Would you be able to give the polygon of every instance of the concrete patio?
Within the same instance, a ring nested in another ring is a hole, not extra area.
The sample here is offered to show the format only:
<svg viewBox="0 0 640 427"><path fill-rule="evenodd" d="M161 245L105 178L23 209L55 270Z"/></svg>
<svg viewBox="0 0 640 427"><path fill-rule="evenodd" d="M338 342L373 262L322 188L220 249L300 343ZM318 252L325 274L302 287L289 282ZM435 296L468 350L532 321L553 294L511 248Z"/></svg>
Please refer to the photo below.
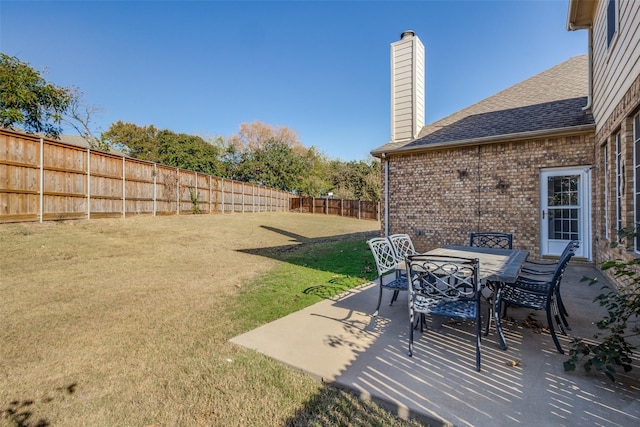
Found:
<svg viewBox="0 0 640 427"><path fill-rule="evenodd" d="M494 329L483 339L481 372L475 372L474 340L471 324L429 322L429 329L423 334L417 333L414 357L408 358L407 351L409 326L407 308L402 298L392 306L382 305L379 317L371 317L377 301L378 285L370 283L317 304L232 339L234 343L257 351L324 381L351 390L365 399L372 399L404 417L415 417L430 425L475 426L551 425L578 426L625 426L640 425L640 365L636 359L630 374L617 373L615 385L600 374L586 374L580 366L575 372L565 372L562 367L568 356L557 353L550 335L537 326L546 324L546 314L525 309L510 309L511 319L503 323L509 350L499 349ZM601 283L606 281L597 269L589 265L569 265L562 283L563 298L570 314L570 336L558 335L566 353L572 336L591 338L597 330L593 323L603 316L603 309L592 301L600 292L600 286L579 282L583 276L598 277ZM391 293L385 290L384 301L389 301Z"/></svg>

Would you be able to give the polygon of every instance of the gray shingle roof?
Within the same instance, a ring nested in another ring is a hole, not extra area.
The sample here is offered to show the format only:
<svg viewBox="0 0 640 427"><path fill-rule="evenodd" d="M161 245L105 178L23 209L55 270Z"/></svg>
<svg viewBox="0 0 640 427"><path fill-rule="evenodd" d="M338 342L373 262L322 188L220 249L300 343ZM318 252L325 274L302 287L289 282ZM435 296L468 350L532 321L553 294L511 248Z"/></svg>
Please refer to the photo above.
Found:
<svg viewBox="0 0 640 427"><path fill-rule="evenodd" d="M439 146L454 145L464 141L482 140L486 142L520 134L558 130L575 127L594 126L593 117L582 109L587 104L588 84L588 64L587 55L577 56L466 108L425 126L414 141L391 142L373 150L373 154L426 148L435 144Z"/></svg>

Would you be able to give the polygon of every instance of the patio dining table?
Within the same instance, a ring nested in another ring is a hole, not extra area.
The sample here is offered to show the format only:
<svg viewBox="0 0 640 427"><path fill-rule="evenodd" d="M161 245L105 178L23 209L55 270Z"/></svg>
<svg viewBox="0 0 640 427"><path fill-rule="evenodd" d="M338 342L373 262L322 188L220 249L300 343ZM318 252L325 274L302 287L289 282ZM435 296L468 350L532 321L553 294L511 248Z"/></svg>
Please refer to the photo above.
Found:
<svg viewBox="0 0 640 427"><path fill-rule="evenodd" d="M519 250L489 248L465 246L445 246L426 252L426 254L433 255L446 255L467 258L479 258L479 279L484 286L489 282L500 282L513 283L520 273L521 269L529 254L529 251Z"/></svg>
<svg viewBox="0 0 640 427"><path fill-rule="evenodd" d="M465 246L443 246L445 247L436 248L425 253L431 255L445 255L466 258L477 258L479 261L479 266L478 277L483 287L490 290L491 295L488 299L490 303L494 303L491 297L496 291L496 286L500 286L503 283L514 283L520 273L521 269L529 254L528 251L520 250L489 248ZM503 333L500 326L500 322L496 322L498 340L502 350L507 348ZM494 316L500 316L499 307L494 307Z"/></svg>

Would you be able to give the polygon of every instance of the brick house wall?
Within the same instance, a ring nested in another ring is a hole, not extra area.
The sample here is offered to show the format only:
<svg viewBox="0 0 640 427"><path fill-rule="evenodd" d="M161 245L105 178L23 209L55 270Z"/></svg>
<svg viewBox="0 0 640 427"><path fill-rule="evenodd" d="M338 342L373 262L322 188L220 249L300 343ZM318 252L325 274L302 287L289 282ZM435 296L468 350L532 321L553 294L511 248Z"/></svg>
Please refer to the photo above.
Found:
<svg viewBox="0 0 640 427"><path fill-rule="evenodd" d="M637 76L632 84L603 125L596 134L595 152L596 163L600 166L595 174L594 203L594 242L595 262L599 263L613 259L629 260L637 257L633 247L633 242L627 242L627 246L622 245L613 249L610 244L617 240L616 214L616 146L615 135L620 132L621 139L621 148L624 182L622 189L621 219L623 228L632 228L634 224L634 173L633 118L640 108L640 76ZM609 185L605 192L605 179L608 179ZM604 157L605 146L607 151L607 162ZM609 238L605 235L608 228Z"/></svg>
<svg viewBox="0 0 640 427"><path fill-rule="evenodd" d="M540 203L540 169L546 168L590 165L594 164L594 135L590 132L583 134L451 148L429 149L409 154L388 155L383 167L388 165L389 199L389 234L400 233L409 233L418 251L426 251L438 246L452 244L468 244L469 233L473 231L499 231L512 233L514 237L514 248L529 250L531 258L538 258L540 254L540 225L539 221ZM382 230L386 229L383 216Z"/></svg>

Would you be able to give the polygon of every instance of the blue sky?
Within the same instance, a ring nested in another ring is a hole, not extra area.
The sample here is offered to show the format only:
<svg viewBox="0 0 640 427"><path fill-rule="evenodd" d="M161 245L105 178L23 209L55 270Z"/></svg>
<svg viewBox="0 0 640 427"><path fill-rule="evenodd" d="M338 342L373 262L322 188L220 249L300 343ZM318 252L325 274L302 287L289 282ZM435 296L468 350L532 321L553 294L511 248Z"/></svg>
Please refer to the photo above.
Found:
<svg viewBox="0 0 640 427"><path fill-rule="evenodd" d="M411 28L426 46L426 124L435 121L587 50L587 31L566 31L568 0L438 1L90 1L0 1L0 51L29 63L49 81L64 87L76 86L85 94L86 102L103 110L94 117L94 127L103 132L117 120L190 134L227 137L238 132L241 123L256 121L294 129L305 146L315 146L331 158L346 160L365 160L371 150L390 141L390 44L398 40L402 32Z"/></svg>

